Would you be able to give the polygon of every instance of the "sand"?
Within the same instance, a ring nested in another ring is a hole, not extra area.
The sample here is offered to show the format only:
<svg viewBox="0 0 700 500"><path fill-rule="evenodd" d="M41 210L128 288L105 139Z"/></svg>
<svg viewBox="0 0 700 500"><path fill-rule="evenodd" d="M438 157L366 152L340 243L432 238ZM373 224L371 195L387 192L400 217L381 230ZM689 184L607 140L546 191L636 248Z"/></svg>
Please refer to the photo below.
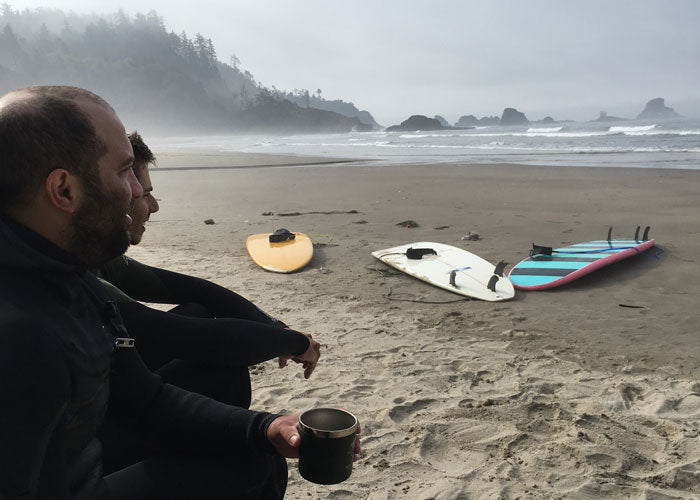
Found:
<svg viewBox="0 0 700 500"><path fill-rule="evenodd" d="M187 154L159 151L160 165L151 175L162 210L153 216L142 244L128 254L146 263L210 279L244 295L292 327L310 333L322 343L322 358L312 378L304 381L299 364L279 370L274 360L252 368L253 409L295 413L315 406L342 406L357 414L362 423L362 455L351 478L338 486L316 486L301 479L292 460L287 498L420 499L493 498L691 498L700 497L700 306L699 232L700 171L567 168L503 165L375 166L370 163L335 166L278 166L323 161L296 157ZM558 246L605 237L611 224L614 236L631 237L637 225L648 225L662 252L658 259L642 255L602 270L559 290L517 293L513 301L498 303L467 301L392 270L372 258L371 251L414 241L436 241L462 247L495 263L502 259L513 264L526 257L531 244ZM293 275L270 274L257 267L246 254L245 239L251 234L282 228L309 233L318 244L309 267ZM200 170L170 170L199 166L235 167ZM395 224L412 219L420 226L408 229ZM480 234L479 241L461 240L470 231Z"/></svg>

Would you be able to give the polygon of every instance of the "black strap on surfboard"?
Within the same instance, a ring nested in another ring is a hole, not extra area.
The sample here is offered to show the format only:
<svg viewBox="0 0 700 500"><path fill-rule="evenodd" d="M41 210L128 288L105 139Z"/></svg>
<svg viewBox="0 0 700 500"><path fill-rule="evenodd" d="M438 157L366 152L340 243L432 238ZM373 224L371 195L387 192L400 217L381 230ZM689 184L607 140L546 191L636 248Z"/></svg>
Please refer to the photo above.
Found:
<svg viewBox="0 0 700 500"><path fill-rule="evenodd" d="M498 276L503 277L503 272L507 264L508 263L502 260L495 266L493 273Z"/></svg>
<svg viewBox="0 0 700 500"><path fill-rule="evenodd" d="M295 234L284 228L280 228L273 233L269 235L269 243L282 242L296 239L295 238Z"/></svg>
<svg viewBox="0 0 700 500"><path fill-rule="evenodd" d="M420 260L426 255L437 255L437 253L434 249L430 248L413 248L411 247L406 250L406 254L405 254L408 259L415 260Z"/></svg>
<svg viewBox="0 0 700 500"><path fill-rule="evenodd" d="M552 255L553 248L551 247L537 245L533 243L529 254L530 256L541 255Z"/></svg>
<svg viewBox="0 0 700 500"><path fill-rule="evenodd" d="M492 291L495 292L495 286L499 279L499 275L494 274L490 279L487 285L487 288Z"/></svg>

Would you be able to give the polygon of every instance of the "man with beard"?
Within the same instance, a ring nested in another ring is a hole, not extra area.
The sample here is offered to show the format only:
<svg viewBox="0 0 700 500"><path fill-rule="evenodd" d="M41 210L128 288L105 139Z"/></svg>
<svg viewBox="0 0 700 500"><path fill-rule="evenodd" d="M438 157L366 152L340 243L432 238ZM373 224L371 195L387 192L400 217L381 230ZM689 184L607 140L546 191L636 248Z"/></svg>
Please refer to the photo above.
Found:
<svg viewBox="0 0 700 500"><path fill-rule="evenodd" d="M101 267L98 275L114 287L109 287L129 334L136 339L139 354L151 371L157 373L166 382L234 406L249 408L251 400L249 366L278 357L280 369L290 360L303 365L305 379L310 377L320 356L320 344L309 335L289 329L284 323L268 315L240 295L207 280L146 265L122 254ZM133 170L143 190L143 196L134 199L129 213L132 219L129 230L131 245L140 243L151 214L160 210L154 195L149 166L155 162L155 156L136 131L128 136L134 153ZM100 435L104 448L104 467L108 473L154 452L158 448L146 438L115 419L108 419ZM168 311L154 309L136 301L178 305Z"/></svg>
<svg viewBox="0 0 700 500"><path fill-rule="evenodd" d="M142 196L142 190L132 171L133 153L120 119L103 99L87 91L71 87L31 87L0 96L0 333L0 498L53 499L282 498L286 484L286 457L297 457L300 438L296 428L298 415L281 416L228 406L163 382L143 364L108 293L89 269L98 267L127 249L130 199ZM162 452L103 478L101 444L95 437L106 413L137 427L162 446Z"/></svg>
<svg viewBox="0 0 700 500"><path fill-rule="evenodd" d="M98 275L120 290L112 289L123 319L131 335L139 339L141 357L153 371L162 370L161 375L170 382L230 404L247 407L250 403L250 383L247 367L261 361L278 357L280 368L292 360L303 365L305 379L310 377L320 356L320 344L309 335L290 330L282 321L272 317L238 294L207 280L146 265L122 254L101 267ZM150 215L160 210L154 195L149 169L156 161L155 156L136 131L128 136L134 152L134 172L144 192L142 197L134 199L129 213L132 218L129 230L131 246L141 243ZM166 313L139 305L136 301L177 305ZM226 388L218 387L223 382Z"/></svg>

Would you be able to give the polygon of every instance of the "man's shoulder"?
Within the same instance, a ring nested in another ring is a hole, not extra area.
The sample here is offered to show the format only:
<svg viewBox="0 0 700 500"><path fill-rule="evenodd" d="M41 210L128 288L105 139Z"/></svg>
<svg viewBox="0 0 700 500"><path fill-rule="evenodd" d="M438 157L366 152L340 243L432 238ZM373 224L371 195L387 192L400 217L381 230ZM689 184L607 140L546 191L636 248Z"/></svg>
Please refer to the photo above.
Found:
<svg viewBox="0 0 700 500"><path fill-rule="evenodd" d="M106 265L124 265L129 258L126 254L122 254L116 257L115 257L108 261Z"/></svg>
<svg viewBox="0 0 700 500"><path fill-rule="evenodd" d="M109 281L109 276L117 272L121 272L128 267L128 258L124 253L112 259L106 263L101 266L99 270L99 275L105 279Z"/></svg>
<svg viewBox="0 0 700 500"><path fill-rule="evenodd" d="M43 317L36 314L34 310L22 307L18 304L7 301L3 301L0 307L0 338L4 345L12 344L19 348L24 347L28 348L37 347L36 343L53 342L47 334L48 328L47 322Z"/></svg>

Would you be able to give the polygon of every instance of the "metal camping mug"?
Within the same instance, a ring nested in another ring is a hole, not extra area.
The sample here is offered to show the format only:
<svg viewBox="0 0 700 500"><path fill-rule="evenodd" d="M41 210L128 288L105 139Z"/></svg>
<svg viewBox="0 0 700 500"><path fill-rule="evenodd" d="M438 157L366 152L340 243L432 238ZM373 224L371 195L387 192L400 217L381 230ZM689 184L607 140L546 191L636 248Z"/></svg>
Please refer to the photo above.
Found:
<svg viewBox="0 0 700 500"><path fill-rule="evenodd" d="M358 422L357 418L349 412L334 408L319 408L306 411L299 416L299 431L301 439L299 450L299 459L298 466L301 476L311 482L319 484L334 484L339 483L349 478L352 472L354 452L354 447Z"/></svg>

